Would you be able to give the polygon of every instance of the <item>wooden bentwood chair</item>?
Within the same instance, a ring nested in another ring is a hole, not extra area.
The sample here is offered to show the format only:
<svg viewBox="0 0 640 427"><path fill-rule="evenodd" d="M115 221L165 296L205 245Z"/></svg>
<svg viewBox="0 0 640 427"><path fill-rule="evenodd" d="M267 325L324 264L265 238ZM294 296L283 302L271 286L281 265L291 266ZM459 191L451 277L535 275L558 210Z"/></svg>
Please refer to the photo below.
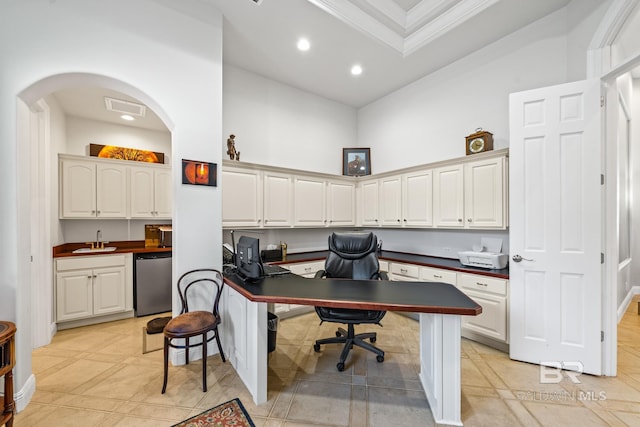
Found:
<svg viewBox="0 0 640 427"><path fill-rule="evenodd" d="M163 330L164 338L164 376L162 392L164 394L167 386L168 372L169 347L181 349L185 348L186 364L189 364L189 349L193 347L202 346L202 368L203 392L207 391L206 367L207 351L207 344L215 338L222 361L226 362L219 336L218 327L221 321L218 307L224 283L222 274L218 270L210 269L197 269L184 273L179 279L177 285L182 307L180 314L169 321ZM196 297L200 301L205 295L213 300L211 304L211 310L195 310L191 311L189 305L196 306ZM173 340L184 340L184 344L176 344ZM202 337L193 343L189 340L194 337Z"/></svg>

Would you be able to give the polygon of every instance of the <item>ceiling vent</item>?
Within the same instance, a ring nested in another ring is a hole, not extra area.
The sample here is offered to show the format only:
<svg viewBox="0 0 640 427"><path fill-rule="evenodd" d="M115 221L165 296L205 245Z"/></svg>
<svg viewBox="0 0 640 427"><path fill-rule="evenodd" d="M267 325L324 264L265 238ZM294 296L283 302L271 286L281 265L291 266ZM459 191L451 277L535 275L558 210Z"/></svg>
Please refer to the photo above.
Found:
<svg viewBox="0 0 640 427"><path fill-rule="evenodd" d="M108 97L104 97L107 111L112 111L123 114L128 114L132 116L140 117L144 117L146 112L146 106L144 105L128 101L120 100Z"/></svg>

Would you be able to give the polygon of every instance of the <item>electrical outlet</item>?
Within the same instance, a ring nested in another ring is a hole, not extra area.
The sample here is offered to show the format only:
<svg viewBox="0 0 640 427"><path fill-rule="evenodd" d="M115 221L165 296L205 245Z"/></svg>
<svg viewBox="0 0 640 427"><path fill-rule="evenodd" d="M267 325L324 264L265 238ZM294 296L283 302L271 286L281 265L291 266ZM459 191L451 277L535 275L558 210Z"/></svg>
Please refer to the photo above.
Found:
<svg viewBox="0 0 640 427"><path fill-rule="evenodd" d="M445 252L451 252L451 248L449 247L445 247L441 249Z"/></svg>

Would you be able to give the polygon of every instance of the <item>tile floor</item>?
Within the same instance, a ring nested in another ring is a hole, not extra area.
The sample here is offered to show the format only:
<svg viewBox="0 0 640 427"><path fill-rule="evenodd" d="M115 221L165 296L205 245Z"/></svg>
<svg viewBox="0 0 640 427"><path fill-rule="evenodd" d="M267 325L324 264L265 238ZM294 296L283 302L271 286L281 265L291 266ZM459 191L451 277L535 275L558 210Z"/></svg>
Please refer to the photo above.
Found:
<svg viewBox="0 0 640 427"><path fill-rule="evenodd" d="M209 358L209 392L201 392L200 362L170 369L167 394L162 395L162 351L141 354L141 328L149 318L132 319L59 332L48 346L34 350L33 368L38 388L29 406L16 417L15 426L168 426L232 398L239 397L258 427L322 427L433 426L432 417L418 378L418 323L396 313L388 313L383 322L384 328L374 327L378 334L378 344L386 350L386 362L379 364L371 353L357 349L350 355L345 372L338 372L335 367L340 349L335 345L324 347L322 353L313 353L312 344L315 339L333 335L335 325L327 324L320 326L314 313L280 321L277 339L277 350L269 356L269 390L267 403L257 407L229 363L222 364L218 355ZM577 385L566 379L559 384L539 384L539 366L511 361L505 354L465 339L462 346L462 417L465 426L640 426L640 316L634 301L619 326L618 377L609 378L581 375Z"/></svg>

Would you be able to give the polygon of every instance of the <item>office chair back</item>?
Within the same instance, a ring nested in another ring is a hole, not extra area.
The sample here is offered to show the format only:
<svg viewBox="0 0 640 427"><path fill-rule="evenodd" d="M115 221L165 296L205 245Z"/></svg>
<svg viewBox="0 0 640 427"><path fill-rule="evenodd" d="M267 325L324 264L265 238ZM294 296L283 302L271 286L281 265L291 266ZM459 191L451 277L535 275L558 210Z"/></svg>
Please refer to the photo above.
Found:
<svg viewBox="0 0 640 427"><path fill-rule="evenodd" d="M377 244L377 237L372 233L333 233L329 238L329 253L325 262L324 277L335 278L343 278L363 280L373 279L379 279L379 262L376 254Z"/></svg>

